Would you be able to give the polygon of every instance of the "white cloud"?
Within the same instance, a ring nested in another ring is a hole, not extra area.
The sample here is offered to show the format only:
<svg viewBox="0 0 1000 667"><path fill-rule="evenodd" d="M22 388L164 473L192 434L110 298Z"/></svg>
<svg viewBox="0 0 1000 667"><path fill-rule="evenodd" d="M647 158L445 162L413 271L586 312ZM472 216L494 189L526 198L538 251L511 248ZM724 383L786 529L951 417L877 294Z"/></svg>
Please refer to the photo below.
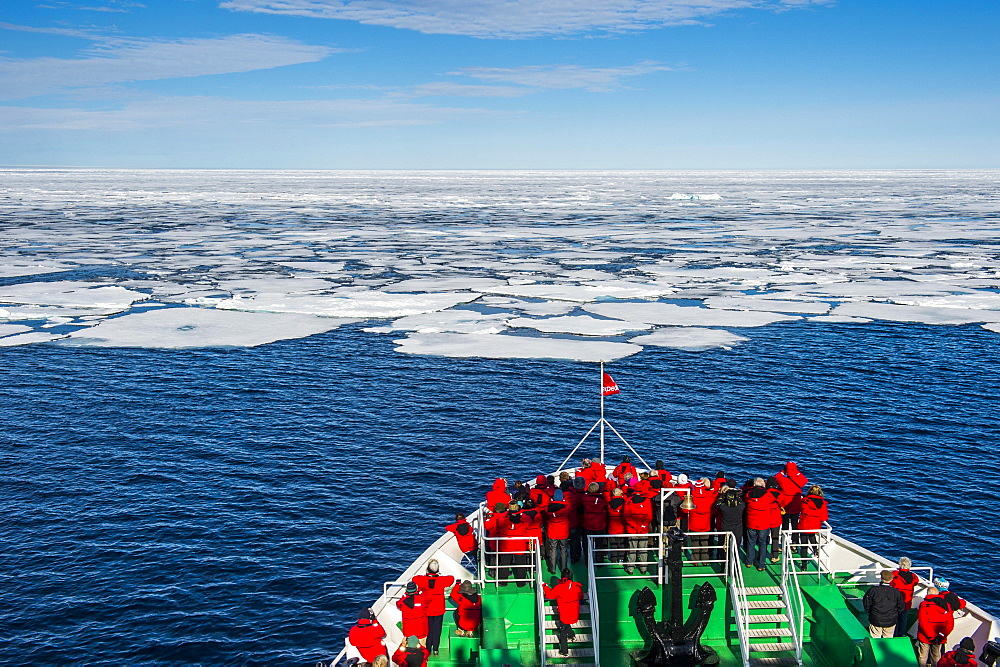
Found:
<svg viewBox="0 0 1000 667"><path fill-rule="evenodd" d="M544 89L564 89L581 88L594 92L604 92L614 90L622 87L620 80L624 78L644 75L660 71L668 71L672 68L661 63L645 61L630 66L606 68L587 68L574 65L552 65L524 66L512 68L482 67L468 67L452 73L465 75L483 80L504 82Z"/></svg>
<svg viewBox="0 0 1000 667"><path fill-rule="evenodd" d="M79 88L102 86L119 83L190 77L252 71L321 60L337 50L330 47L309 45L279 37L254 34L244 34L210 39L194 39L175 41L111 41L88 51L85 57L74 59L45 57L29 59L0 59L0 99L18 99Z"/></svg>
<svg viewBox="0 0 1000 667"><path fill-rule="evenodd" d="M451 82L433 82L414 86L409 94L415 96L446 96L469 97L520 97L534 91L524 87L508 86L476 85L464 84Z"/></svg>
<svg viewBox="0 0 1000 667"><path fill-rule="evenodd" d="M347 20L368 24L415 30L423 33L468 35L479 37L515 38L548 35L568 35L594 31L623 32L696 22L732 10L753 8L777 10L816 4L828 4L829 0L226 0L219 6L233 10Z"/></svg>
<svg viewBox="0 0 1000 667"><path fill-rule="evenodd" d="M209 97L188 97L176 96L134 100L117 109L48 108L0 106L0 132L17 132L31 130L104 131L111 132L182 126L216 127L222 125L231 128L245 126L276 127L363 127L424 125L500 113L482 109L445 107L402 100L342 99L334 100L248 101Z"/></svg>

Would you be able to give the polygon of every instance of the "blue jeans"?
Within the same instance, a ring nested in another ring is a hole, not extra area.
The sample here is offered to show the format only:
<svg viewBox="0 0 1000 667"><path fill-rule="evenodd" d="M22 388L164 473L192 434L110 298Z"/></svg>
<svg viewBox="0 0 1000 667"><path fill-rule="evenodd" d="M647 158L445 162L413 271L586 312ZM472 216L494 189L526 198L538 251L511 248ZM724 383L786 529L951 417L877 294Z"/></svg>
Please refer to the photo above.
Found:
<svg viewBox="0 0 1000 667"><path fill-rule="evenodd" d="M770 539L770 529L757 530L753 529L747 529L747 535L746 556L748 564L751 563L758 568L764 568L764 564L767 557L767 553Z"/></svg>

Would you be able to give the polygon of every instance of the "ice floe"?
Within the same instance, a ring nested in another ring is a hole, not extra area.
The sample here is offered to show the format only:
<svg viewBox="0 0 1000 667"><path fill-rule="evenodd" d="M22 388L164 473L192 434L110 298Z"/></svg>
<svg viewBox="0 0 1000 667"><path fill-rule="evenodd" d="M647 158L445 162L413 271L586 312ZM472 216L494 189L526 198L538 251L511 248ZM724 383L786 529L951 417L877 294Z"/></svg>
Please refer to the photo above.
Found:
<svg viewBox="0 0 1000 667"><path fill-rule="evenodd" d="M30 262L13 261L0 257L0 278L19 277L25 276L64 272L78 268L76 264L61 262L40 262L36 263Z"/></svg>
<svg viewBox="0 0 1000 667"><path fill-rule="evenodd" d="M478 357L498 359L521 358L555 359L594 362L603 360L610 361L632 355L641 351L642 347L626 343L595 341L584 341L561 338L535 338L498 334L458 334L441 333L437 334L412 334L403 339L394 340L400 353L452 357Z"/></svg>
<svg viewBox="0 0 1000 667"><path fill-rule="evenodd" d="M58 306L124 310L136 302L148 299L148 295L113 285L96 285L92 283L73 281L54 281L48 282L25 283L0 287L0 302L16 304Z"/></svg>
<svg viewBox="0 0 1000 667"><path fill-rule="evenodd" d="M717 348L729 349L733 346L750 339L725 330L694 327L678 327L680 328L658 329L651 333L631 338L629 342L637 344L672 348L693 351L702 351Z"/></svg>
<svg viewBox="0 0 1000 667"><path fill-rule="evenodd" d="M662 325L691 326L755 327L768 325L776 322L798 320L800 317L769 312L751 311L721 310L653 302L647 303L627 302L609 302L583 305L584 310L606 317Z"/></svg>
<svg viewBox="0 0 1000 667"><path fill-rule="evenodd" d="M464 303L475 301L480 295L476 293L439 293L433 294L389 293L371 290L356 291L342 291L334 294L310 296L289 294L259 294L246 297L236 296L231 299L220 300L216 305L218 309L263 312L312 314L321 316L372 319L392 318L443 310Z"/></svg>
<svg viewBox="0 0 1000 667"><path fill-rule="evenodd" d="M64 338L66 334L59 334L37 331L13 335L0 338L0 347L9 347L25 345L37 343L45 343L50 342Z"/></svg>
<svg viewBox="0 0 1000 667"><path fill-rule="evenodd" d="M422 333L455 333L488 334L499 333L507 329L506 322L510 316L505 314L483 314L472 310L460 309L453 309L436 312L405 316L395 320L386 326L366 328L365 331L373 332L412 331Z"/></svg>
<svg viewBox="0 0 1000 667"><path fill-rule="evenodd" d="M0 337L32 331L32 327L23 325L5 324L0 324Z"/></svg>
<svg viewBox="0 0 1000 667"><path fill-rule="evenodd" d="M830 304L816 301L792 301L772 299L764 297L760 298L752 297L727 297L719 296L705 299L704 304L709 308L741 310L765 311L783 313L826 314L830 309Z"/></svg>
<svg viewBox="0 0 1000 667"><path fill-rule="evenodd" d="M398 320L373 330L486 332L520 316L536 325L512 336L521 347L532 338L548 342L538 327L583 334L613 325L574 320L581 311L625 321L693 327L750 327L807 316L814 325L882 319L943 324L993 321L1000 310L1000 252L995 244L995 172L773 172L749 174L694 172L419 172L255 173L5 169L0 187L0 217L22 223L0 227L0 281L70 270L73 280L0 285L0 320L63 331L154 300L230 310ZM474 309L505 311L485 317L452 311L483 294ZM64 333L24 331L6 339L49 340ZM705 307L678 306L681 299L701 300Z"/></svg>
<svg viewBox="0 0 1000 667"><path fill-rule="evenodd" d="M507 323L509 327L534 329L545 333L563 333L590 336L617 336L632 331L641 331L650 329L652 325L646 323L632 322L610 319L602 319L582 315L576 316L551 317L542 319L520 318L511 319Z"/></svg>
<svg viewBox="0 0 1000 667"><path fill-rule="evenodd" d="M668 286L638 282L622 281L603 281L576 285L568 284L527 284L488 288L481 290L488 293L520 297L570 301L581 303L596 301L603 298L653 298L674 293L674 289Z"/></svg>
<svg viewBox="0 0 1000 667"><path fill-rule="evenodd" d="M836 307L831 312L831 316L845 316L904 322L912 322L928 324L963 324L987 322L1000 322L1000 311L991 311L961 308L914 306L875 302L849 302Z"/></svg>
<svg viewBox="0 0 1000 667"><path fill-rule="evenodd" d="M217 347L252 347L286 339L300 338L332 330L346 323L358 321L297 314L253 313L191 307L165 307L138 313L128 314L101 322L91 328L70 333L60 341L60 345L105 347L192 348Z"/></svg>

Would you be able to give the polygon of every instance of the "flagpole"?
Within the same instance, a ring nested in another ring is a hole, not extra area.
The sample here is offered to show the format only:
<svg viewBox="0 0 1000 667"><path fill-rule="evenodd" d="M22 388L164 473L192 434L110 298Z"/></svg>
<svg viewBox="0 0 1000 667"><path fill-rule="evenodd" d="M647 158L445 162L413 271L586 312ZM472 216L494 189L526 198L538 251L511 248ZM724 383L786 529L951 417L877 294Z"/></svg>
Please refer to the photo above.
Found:
<svg viewBox="0 0 1000 667"><path fill-rule="evenodd" d="M602 465L606 464L605 457L605 429L604 406L604 360L600 360L600 407L600 458Z"/></svg>

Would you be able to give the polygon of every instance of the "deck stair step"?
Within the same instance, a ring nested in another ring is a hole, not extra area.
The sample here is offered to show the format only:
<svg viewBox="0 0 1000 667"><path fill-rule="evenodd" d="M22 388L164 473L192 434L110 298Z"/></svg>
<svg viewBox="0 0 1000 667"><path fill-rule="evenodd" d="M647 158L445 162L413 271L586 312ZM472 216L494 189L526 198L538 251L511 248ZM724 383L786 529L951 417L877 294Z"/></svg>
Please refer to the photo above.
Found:
<svg viewBox="0 0 1000 667"><path fill-rule="evenodd" d="M749 600L748 599L746 609L776 609L785 607L784 601L780 600Z"/></svg>
<svg viewBox="0 0 1000 667"><path fill-rule="evenodd" d="M591 634L578 634L568 639L568 644L585 643L592 643L593 639ZM558 644L559 640L557 635L551 634L546 636L546 644ZM764 636L774 636L772 635L761 635Z"/></svg>
<svg viewBox="0 0 1000 667"><path fill-rule="evenodd" d="M791 643L750 643L749 646L751 652L771 652L794 651L796 647Z"/></svg>
<svg viewBox="0 0 1000 667"><path fill-rule="evenodd" d="M750 628L748 631L748 637L791 637L791 630L787 628Z"/></svg>
<svg viewBox="0 0 1000 667"><path fill-rule="evenodd" d="M578 658L593 657L595 654L593 648L570 648L565 656L560 653L558 648L554 649L546 649L545 654L547 658Z"/></svg>
<svg viewBox="0 0 1000 667"><path fill-rule="evenodd" d="M762 623L789 623L789 617L785 614L747 614L745 618L746 618L749 624Z"/></svg>
<svg viewBox="0 0 1000 667"><path fill-rule="evenodd" d="M754 658L750 658L749 665L753 667L761 666L760 667L775 665L798 665L799 663L797 659L793 657L784 657L768 656L770 657Z"/></svg>
<svg viewBox="0 0 1000 667"><path fill-rule="evenodd" d="M580 618L578 622L570 626L573 630L580 629L586 629L591 627L589 619ZM544 626L546 630L554 630L558 628L557 621L553 620L545 620Z"/></svg>
<svg viewBox="0 0 1000 667"><path fill-rule="evenodd" d="M776 595L780 596L782 592L781 588L777 586L765 586L761 587L747 587L741 590L745 595Z"/></svg>

